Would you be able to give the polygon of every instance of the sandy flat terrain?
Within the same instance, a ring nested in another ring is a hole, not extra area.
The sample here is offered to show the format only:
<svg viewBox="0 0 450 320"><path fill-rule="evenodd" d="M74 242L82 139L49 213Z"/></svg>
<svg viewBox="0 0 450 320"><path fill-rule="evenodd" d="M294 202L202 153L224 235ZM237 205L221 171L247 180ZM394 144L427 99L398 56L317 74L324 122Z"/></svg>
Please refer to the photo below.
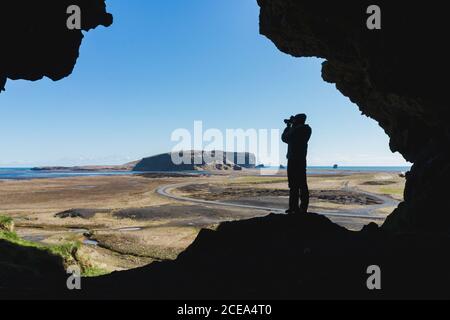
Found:
<svg viewBox="0 0 450 320"><path fill-rule="evenodd" d="M135 206L161 204L165 203L163 199L153 196L153 189L166 181L177 180L172 178L162 179L149 179L137 176L108 176L100 177L84 177L49 179L41 179L14 181L3 181L0 185L0 210L13 213L40 212L69 209L74 207L99 208L121 208L132 205Z"/></svg>
<svg viewBox="0 0 450 320"><path fill-rule="evenodd" d="M161 186L179 184L185 184L183 188L172 190L176 194L198 199L281 208L286 208L288 197L287 181L284 176L260 176L248 172L198 177L194 176L113 176L42 179L22 181L0 181L0 214L14 217L18 234L28 240L52 244L76 240L85 243L81 250L97 267L107 271L121 270L141 266L155 260L173 259L193 241L201 228L213 228L221 222L267 215L269 211L196 203L182 202L160 195L155 191ZM405 180L389 173L344 175L310 176L309 181L311 192L311 211L361 212L385 217L396 206L380 206L380 196L384 199L401 200ZM333 221L351 229L358 229L371 221L363 219L332 217Z"/></svg>

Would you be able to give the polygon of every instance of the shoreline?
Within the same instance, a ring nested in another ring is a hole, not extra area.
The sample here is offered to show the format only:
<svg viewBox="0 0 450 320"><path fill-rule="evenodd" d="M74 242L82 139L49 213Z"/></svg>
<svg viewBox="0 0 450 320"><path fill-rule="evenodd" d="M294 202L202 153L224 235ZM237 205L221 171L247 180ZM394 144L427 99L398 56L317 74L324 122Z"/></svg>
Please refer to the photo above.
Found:
<svg viewBox="0 0 450 320"><path fill-rule="evenodd" d="M22 181L40 179L59 179L81 177L96 177L119 176L149 176L153 175L161 177L192 176L194 177L208 175L208 176L233 174L240 175L257 175L269 177L272 176L285 176L287 173L287 169L273 168L251 169L247 169L243 171L182 171L141 171L106 169L63 169L60 166L58 169L32 168L4 168L0 167L0 181ZM410 170L410 167L399 167L391 166L381 167L377 166L371 167L341 167L337 169L330 167L322 167L312 166L307 168L307 172L308 176L313 176L332 177L345 175L362 174L404 174Z"/></svg>
<svg viewBox="0 0 450 320"><path fill-rule="evenodd" d="M0 170L0 181L27 181L31 180L54 179L66 179L75 178L92 177L137 176L144 176L173 177L196 176L200 176L208 173L202 172L172 171L150 171L146 172L134 171L58 171L32 170L28 168L24 169L20 169L24 172L31 172L30 176L13 176L13 173L8 178L8 174L3 174Z"/></svg>

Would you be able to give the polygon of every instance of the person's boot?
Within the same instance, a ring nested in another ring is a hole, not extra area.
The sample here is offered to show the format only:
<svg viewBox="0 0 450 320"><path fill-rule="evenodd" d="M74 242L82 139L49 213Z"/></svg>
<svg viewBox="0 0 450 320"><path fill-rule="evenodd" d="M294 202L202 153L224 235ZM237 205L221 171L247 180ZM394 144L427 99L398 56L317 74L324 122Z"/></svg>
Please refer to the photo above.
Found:
<svg viewBox="0 0 450 320"><path fill-rule="evenodd" d="M308 203L305 203L303 201L298 209L297 213L302 214L307 214L308 212Z"/></svg>
<svg viewBox="0 0 450 320"><path fill-rule="evenodd" d="M305 192L307 193L302 194L301 199L301 204L299 208L299 213L306 214L308 213L309 203L309 192Z"/></svg>
<svg viewBox="0 0 450 320"><path fill-rule="evenodd" d="M297 189L292 189L291 187L290 191L289 204L289 209L285 212L288 214L293 214L299 211L299 198L300 197L299 190Z"/></svg>

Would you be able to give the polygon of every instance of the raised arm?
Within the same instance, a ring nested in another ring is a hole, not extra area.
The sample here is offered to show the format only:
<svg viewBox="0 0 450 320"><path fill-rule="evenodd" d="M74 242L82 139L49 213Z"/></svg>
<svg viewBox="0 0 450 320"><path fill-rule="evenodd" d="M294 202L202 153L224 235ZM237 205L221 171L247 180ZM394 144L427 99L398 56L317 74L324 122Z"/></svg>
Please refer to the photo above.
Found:
<svg viewBox="0 0 450 320"><path fill-rule="evenodd" d="M283 142L288 144L289 142L289 138L291 131L291 127L286 127L286 128L283 133L282 136L282 140Z"/></svg>

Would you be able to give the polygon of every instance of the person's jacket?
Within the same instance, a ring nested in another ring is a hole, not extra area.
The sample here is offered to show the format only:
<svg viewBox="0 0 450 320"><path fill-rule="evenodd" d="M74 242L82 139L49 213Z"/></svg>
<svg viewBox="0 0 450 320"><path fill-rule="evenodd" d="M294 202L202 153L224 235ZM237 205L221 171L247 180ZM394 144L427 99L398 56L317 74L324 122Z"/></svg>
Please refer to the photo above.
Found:
<svg viewBox="0 0 450 320"><path fill-rule="evenodd" d="M283 133L282 137L282 141L288 144L288 151L287 158L291 160L306 160L307 153L308 149L308 143L310 139L312 134L312 128L308 125L302 125L298 126L292 127L287 127Z"/></svg>

